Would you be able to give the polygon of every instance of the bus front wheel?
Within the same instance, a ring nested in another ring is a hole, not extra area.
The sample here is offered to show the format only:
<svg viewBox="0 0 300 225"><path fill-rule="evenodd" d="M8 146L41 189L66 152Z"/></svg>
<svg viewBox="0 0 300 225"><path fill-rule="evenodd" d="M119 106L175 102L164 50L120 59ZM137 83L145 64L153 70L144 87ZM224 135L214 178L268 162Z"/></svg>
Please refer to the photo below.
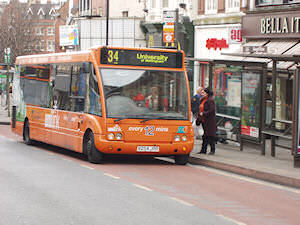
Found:
<svg viewBox="0 0 300 225"><path fill-rule="evenodd" d="M185 155L175 155L175 164L180 165L186 165L188 163L189 155L189 154Z"/></svg>
<svg viewBox="0 0 300 225"><path fill-rule="evenodd" d="M96 149L94 142L94 134L91 132L90 132L87 137L87 140L85 141L85 145L87 157L89 162L97 164L101 163L103 160L103 154Z"/></svg>
<svg viewBox="0 0 300 225"><path fill-rule="evenodd" d="M25 121L24 130L24 135L23 139L25 143L25 144L30 145L34 144L33 143L32 139L30 137L30 133L29 124L27 120Z"/></svg>

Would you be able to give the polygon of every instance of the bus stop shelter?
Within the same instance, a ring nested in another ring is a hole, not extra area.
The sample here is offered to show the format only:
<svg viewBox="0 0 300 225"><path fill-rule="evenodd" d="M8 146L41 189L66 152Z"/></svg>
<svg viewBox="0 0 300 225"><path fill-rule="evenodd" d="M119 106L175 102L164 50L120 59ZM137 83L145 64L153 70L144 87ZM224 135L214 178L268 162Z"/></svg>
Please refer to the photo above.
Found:
<svg viewBox="0 0 300 225"><path fill-rule="evenodd" d="M261 59L267 59L271 60L272 66L272 95L271 122L269 126L266 126L266 88L267 78L266 73L263 73L261 89L262 89L262 100L261 109L262 107L261 137L261 154L265 155L266 142L266 138L269 137L271 138L271 155L275 157L275 145L286 148L286 146L280 146L280 144L276 144L276 140L280 139L284 139L291 142L291 154L293 155L294 163L294 167L300 167L300 137L299 139L300 131L300 97L299 93L300 87L300 67L298 66L300 62L300 55L284 54L286 55L264 54L249 54L227 53L226 55L238 56L243 57L251 57ZM276 118L276 83L278 72L277 67L279 63L289 63L289 68L295 67L290 72L290 76L293 81L292 102L293 102L292 109L292 120L283 120ZM276 123L284 124L285 129L280 132L275 128Z"/></svg>

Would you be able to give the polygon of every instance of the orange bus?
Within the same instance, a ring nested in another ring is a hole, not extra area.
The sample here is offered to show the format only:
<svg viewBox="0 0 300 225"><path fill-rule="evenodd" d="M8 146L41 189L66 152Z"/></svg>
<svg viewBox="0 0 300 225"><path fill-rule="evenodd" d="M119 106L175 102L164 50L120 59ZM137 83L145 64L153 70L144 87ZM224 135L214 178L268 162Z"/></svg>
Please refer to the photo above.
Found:
<svg viewBox="0 0 300 225"><path fill-rule="evenodd" d="M184 165L188 162L188 158L194 144L193 131L191 121L190 96L187 75L184 63L184 52L170 49L153 49L96 47L86 51L24 56L17 57L15 73L13 83L13 104L12 131L23 136L25 144L30 144L35 141L43 142L85 154L91 163L101 163L105 154L128 154L162 156L174 156L176 164Z"/></svg>

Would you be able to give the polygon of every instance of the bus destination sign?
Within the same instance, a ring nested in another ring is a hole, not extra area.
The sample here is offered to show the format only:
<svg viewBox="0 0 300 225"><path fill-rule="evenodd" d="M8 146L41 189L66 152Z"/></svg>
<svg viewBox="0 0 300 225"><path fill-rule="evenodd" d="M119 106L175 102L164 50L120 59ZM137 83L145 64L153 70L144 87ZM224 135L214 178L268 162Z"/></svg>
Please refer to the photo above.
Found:
<svg viewBox="0 0 300 225"><path fill-rule="evenodd" d="M101 49L101 54L100 58L101 64L117 65L140 66L158 67L173 68L182 68L183 58L183 54L180 52L174 52L152 51L134 50L124 49L104 48Z"/></svg>

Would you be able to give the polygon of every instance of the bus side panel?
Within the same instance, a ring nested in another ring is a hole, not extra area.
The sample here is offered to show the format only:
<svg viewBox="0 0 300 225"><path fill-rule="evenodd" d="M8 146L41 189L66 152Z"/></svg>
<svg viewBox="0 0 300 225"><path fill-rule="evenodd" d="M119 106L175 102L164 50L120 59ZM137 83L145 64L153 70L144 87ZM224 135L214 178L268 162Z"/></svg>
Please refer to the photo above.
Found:
<svg viewBox="0 0 300 225"><path fill-rule="evenodd" d="M50 113L52 109L46 109L38 107L32 106L27 106L27 117L29 121L30 131L30 135L31 139L37 140L45 143L52 144L51 141L51 132L47 126L45 124L45 115Z"/></svg>
<svg viewBox="0 0 300 225"><path fill-rule="evenodd" d="M23 136L23 129L24 123L20 121L16 121L16 127L14 128L13 129L11 124L11 127L12 131L18 135Z"/></svg>

